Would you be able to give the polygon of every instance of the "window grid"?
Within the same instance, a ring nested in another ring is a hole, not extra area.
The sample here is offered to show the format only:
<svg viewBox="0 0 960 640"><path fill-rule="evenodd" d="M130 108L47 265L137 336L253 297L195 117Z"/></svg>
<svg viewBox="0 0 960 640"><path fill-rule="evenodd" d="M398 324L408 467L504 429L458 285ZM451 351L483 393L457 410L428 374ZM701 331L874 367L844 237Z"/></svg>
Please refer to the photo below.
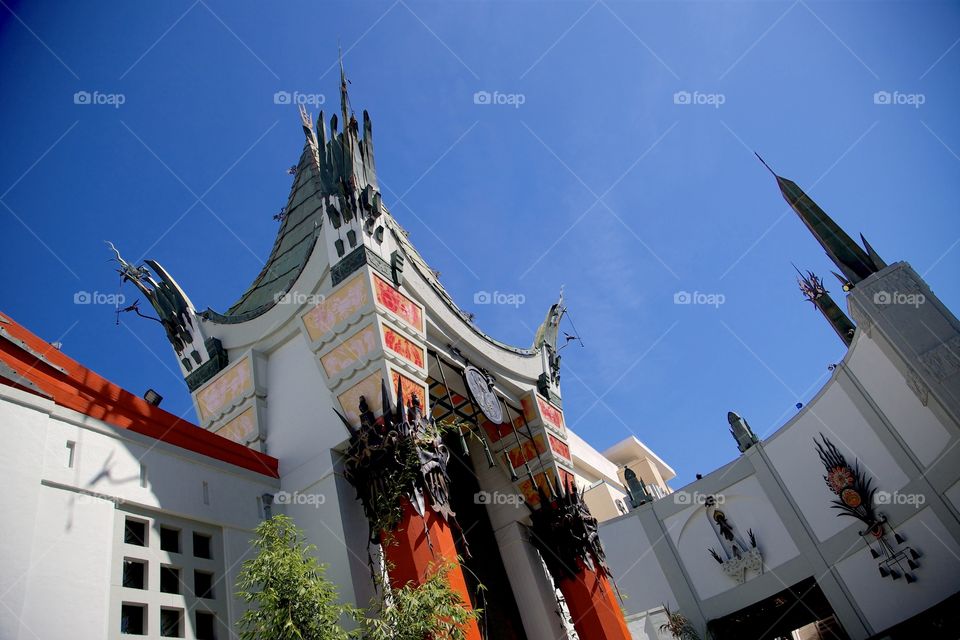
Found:
<svg viewBox="0 0 960 640"><path fill-rule="evenodd" d="M220 531L205 525L162 515L117 510L117 542L114 548L115 582L112 588L113 611L110 622L109 637L119 640L141 637L175 637L187 640L207 640L211 638L228 638L225 596L230 588L221 581L223 574Z"/></svg>

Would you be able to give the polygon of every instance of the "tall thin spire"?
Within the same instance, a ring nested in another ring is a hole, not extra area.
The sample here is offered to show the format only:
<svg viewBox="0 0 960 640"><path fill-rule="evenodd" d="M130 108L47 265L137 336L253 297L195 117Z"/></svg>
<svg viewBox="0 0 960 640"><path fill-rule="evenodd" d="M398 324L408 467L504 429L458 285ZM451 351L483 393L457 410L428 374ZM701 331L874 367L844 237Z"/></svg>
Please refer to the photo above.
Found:
<svg viewBox="0 0 960 640"><path fill-rule="evenodd" d="M348 104L349 102L347 86L348 82L346 78L344 69L342 49L338 46L339 56L340 78L340 99L341 105L342 125L345 132L349 130L349 123Z"/></svg>
<svg viewBox="0 0 960 640"><path fill-rule="evenodd" d="M865 241L866 251L860 246L794 182L777 175L757 153L758 158L773 175L784 198L821 245L849 283L854 285L887 265Z"/></svg>
<svg viewBox="0 0 960 640"><path fill-rule="evenodd" d="M849 347L852 342L855 331L855 325L833 300L820 278L809 270L805 275L794 265L798 275L797 281L802 294L821 312L844 343Z"/></svg>

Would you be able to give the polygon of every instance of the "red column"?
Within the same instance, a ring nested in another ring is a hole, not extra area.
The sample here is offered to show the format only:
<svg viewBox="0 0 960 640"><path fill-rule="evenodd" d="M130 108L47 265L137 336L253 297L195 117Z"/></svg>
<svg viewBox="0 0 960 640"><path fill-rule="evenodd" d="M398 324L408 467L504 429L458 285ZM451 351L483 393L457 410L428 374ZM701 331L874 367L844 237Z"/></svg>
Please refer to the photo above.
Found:
<svg viewBox="0 0 960 640"><path fill-rule="evenodd" d="M435 571L440 565L449 562L453 565L447 576L451 588L458 593L468 611L472 607L465 579L459 562L452 532L447 522L427 506L424 517L418 515L407 500L403 499L403 518L392 534L392 542L383 545L386 561L393 566L389 573L391 585L395 588L399 588L411 582L418 586L426 580L429 571ZM472 619L465 630L467 640L482 640L477 622ZM428 529L430 538L428 543L426 529Z"/></svg>
<svg viewBox="0 0 960 640"><path fill-rule="evenodd" d="M578 563L580 570L575 578L562 578L557 585L564 597L577 633L581 640L632 640L612 586L607 578L582 564Z"/></svg>

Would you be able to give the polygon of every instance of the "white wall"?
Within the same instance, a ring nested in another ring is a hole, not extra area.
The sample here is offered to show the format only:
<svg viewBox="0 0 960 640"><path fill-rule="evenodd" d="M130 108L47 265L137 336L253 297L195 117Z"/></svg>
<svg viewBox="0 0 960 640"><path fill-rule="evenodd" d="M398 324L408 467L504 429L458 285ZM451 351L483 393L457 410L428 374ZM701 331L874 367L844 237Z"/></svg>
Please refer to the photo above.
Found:
<svg viewBox="0 0 960 640"><path fill-rule="evenodd" d="M773 466L820 541L825 540L850 525L849 519L837 517L836 510L829 507L835 497L823 480L824 468L814 447L813 436L826 435L843 454L851 467L858 460L862 470L883 490L892 492L904 486L908 478L834 376L819 397L805 407L796 419L763 444Z"/></svg>
<svg viewBox="0 0 960 640"><path fill-rule="evenodd" d="M929 465L941 454L951 436L930 409L922 404L917 396L908 386L903 376L881 350L877 343L863 333L858 338L856 357L850 360L848 367L923 465Z"/></svg>
<svg viewBox="0 0 960 640"><path fill-rule="evenodd" d="M99 640L117 631L109 626L119 603L111 601L111 586L123 568L115 566L115 519L118 507L147 510L224 528L226 555L239 560L259 519L256 497L278 489L276 480L106 424L21 391L0 386L0 438L5 444L0 450L0 479L4 483L0 539L0 638L87 638ZM67 440L76 442L73 468L68 466ZM147 464L147 487L140 486L140 457ZM228 565L231 583L224 593L233 593L232 579L239 567ZM207 482L209 505L203 501L203 482ZM236 611L240 606L227 597L228 608Z"/></svg>
<svg viewBox="0 0 960 640"><path fill-rule="evenodd" d="M922 553L916 573L917 581L908 585L903 577L897 580L879 577L877 564L863 543L857 542L859 550L836 565L836 570L874 629L881 630L907 619L960 590L960 546L930 508L925 508L896 528L908 543Z"/></svg>
<svg viewBox="0 0 960 640"><path fill-rule="evenodd" d="M600 533L607 558L607 564L611 569L618 588L625 599L621 606L629 613L639 613L665 604L673 608L677 608L677 600L657 559L654 549L635 512L629 515L600 524ZM666 545L665 539L655 541L657 545Z"/></svg>
<svg viewBox="0 0 960 640"><path fill-rule="evenodd" d="M800 554L760 483L755 476L750 476L716 493L723 502L718 505L745 544L749 544L748 530L754 530L764 563L764 570L773 569ZM718 564L706 550L711 547L721 552L721 545L710 523L704 505L691 506L665 519L671 539L700 599L706 599L737 587L735 580L722 573ZM747 581L756 576L753 572L748 572Z"/></svg>
<svg viewBox="0 0 960 640"><path fill-rule="evenodd" d="M297 332L293 337L268 355L267 381L258 383L268 388L267 407L267 453L281 461L281 475L285 475L320 456L326 461L326 471L330 468L329 450L348 438L348 434L333 411L333 400L319 369L319 365L301 332Z"/></svg>

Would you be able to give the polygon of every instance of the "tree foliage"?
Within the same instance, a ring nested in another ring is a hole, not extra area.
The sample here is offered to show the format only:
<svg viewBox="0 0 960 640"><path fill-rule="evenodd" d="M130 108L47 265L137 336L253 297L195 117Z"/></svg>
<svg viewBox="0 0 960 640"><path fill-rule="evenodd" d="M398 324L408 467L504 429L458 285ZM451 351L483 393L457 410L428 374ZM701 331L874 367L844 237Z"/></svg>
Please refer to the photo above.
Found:
<svg viewBox="0 0 960 640"><path fill-rule="evenodd" d="M350 608L339 603L339 595L334 584L325 577L325 569L311 553L315 547L306 544L305 537L290 518L284 515L277 515L258 525L253 543L257 555L243 564L237 583L238 596L251 606L238 621L241 640L339 640L351 637L340 625L342 616L353 614Z"/></svg>
<svg viewBox="0 0 960 640"><path fill-rule="evenodd" d="M238 621L241 640L425 640L464 640L463 625L479 616L479 611L467 608L449 584L448 575L453 565L449 562L436 565L422 586L409 584L397 589L384 582L380 582L379 597L367 611L340 603L336 587L325 575L325 568L312 554L315 548L306 544L305 536L288 516L276 515L258 525L253 543L257 555L243 564L237 583L238 596L250 606ZM343 622L352 622L353 630L346 631Z"/></svg>

